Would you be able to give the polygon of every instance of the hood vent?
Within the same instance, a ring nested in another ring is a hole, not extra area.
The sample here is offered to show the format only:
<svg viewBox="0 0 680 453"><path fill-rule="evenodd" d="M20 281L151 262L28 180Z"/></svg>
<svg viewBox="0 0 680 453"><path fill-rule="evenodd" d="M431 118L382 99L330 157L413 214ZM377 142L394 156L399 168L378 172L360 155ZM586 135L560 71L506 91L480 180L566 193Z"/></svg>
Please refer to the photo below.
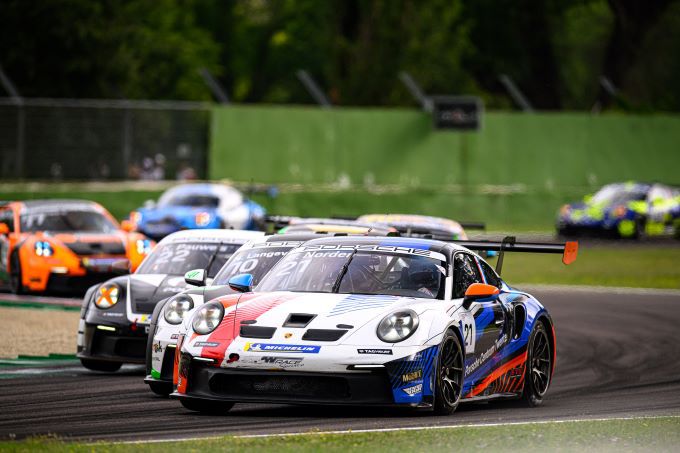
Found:
<svg viewBox="0 0 680 453"><path fill-rule="evenodd" d="M283 327L294 328L304 328L318 315L314 314L291 313L286 320L283 325Z"/></svg>
<svg viewBox="0 0 680 453"><path fill-rule="evenodd" d="M312 341L336 341L340 339L348 330L335 329L308 329L305 333L302 338L303 340Z"/></svg>
<svg viewBox="0 0 680 453"><path fill-rule="evenodd" d="M246 338L267 339L271 339L276 331L276 327L269 327L249 325L243 325L243 323L240 327L240 336Z"/></svg>

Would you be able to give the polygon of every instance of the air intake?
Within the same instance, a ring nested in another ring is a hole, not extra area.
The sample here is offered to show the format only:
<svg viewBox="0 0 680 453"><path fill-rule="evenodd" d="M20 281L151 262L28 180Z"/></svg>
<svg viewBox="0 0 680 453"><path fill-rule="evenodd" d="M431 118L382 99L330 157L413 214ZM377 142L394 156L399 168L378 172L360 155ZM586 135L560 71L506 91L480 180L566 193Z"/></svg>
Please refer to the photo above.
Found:
<svg viewBox="0 0 680 453"><path fill-rule="evenodd" d="M288 316L282 327L295 328L303 328L307 326L317 315L315 314L311 314L293 313Z"/></svg>

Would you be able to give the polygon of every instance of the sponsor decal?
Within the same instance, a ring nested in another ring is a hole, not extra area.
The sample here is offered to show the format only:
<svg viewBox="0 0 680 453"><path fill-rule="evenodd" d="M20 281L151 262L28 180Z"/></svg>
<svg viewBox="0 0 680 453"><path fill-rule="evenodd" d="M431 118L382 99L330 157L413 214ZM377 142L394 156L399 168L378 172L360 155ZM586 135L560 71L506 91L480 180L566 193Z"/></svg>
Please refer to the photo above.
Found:
<svg viewBox="0 0 680 453"><path fill-rule="evenodd" d="M261 358L261 362L264 363L274 365L281 368L290 368L303 366L302 365L303 358L285 357L276 357L266 356Z"/></svg>
<svg viewBox="0 0 680 453"><path fill-rule="evenodd" d="M108 317L121 317L125 315L123 313L109 312L105 312L104 311L103 316Z"/></svg>
<svg viewBox="0 0 680 453"><path fill-rule="evenodd" d="M262 352L303 353L310 353L315 354L319 353L321 346L313 345L301 345L279 344L253 343L246 343L243 351L258 352Z"/></svg>
<svg viewBox="0 0 680 453"><path fill-rule="evenodd" d="M153 352L156 353L161 353L163 350L162 344L159 342L153 344Z"/></svg>
<svg viewBox="0 0 680 453"><path fill-rule="evenodd" d="M294 335L291 333L285 333L284 336L284 338L288 339L292 337Z"/></svg>
<svg viewBox="0 0 680 453"><path fill-rule="evenodd" d="M198 341L193 345L196 347L215 347L219 346L219 343L215 342Z"/></svg>
<svg viewBox="0 0 680 453"><path fill-rule="evenodd" d="M170 338L172 339L176 339L174 340L178 339L179 335L180 334L174 333L176 334L172 334Z"/></svg>
<svg viewBox="0 0 680 453"><path fill-rule="evenodd" d="M369 349L366 348L362 349L357 349L357 353L360 354L369 354L388 355L392 355L393 351L390 349Z"/></svg>
<svg viewBox="0 0 680 453"><path fill-rule="evenodd" d="M416 380L422 378L422 369L419 369L414 371L401 375L402 383L408 383Z"/></svg>
<svg viewBox="0 0 680 453"><path fill-rule="evenodd" d="M198 277L201 273L202 272L198 270L194 270L187 273L185 277L191 279Z"/></svg>
<svg viewBox="0 0 680 453"><path fill-rule="evenodd" d="M417 394L422 392L422 384L419 384L414 386L408 387L401 389L409 396L414 396Z"/></svg>
<svg viewBox="0 0 680 453"><path fill-rule="evenodd" d="M507 342L507 334L505 334L495 342L488 350L484 352L475 359L475 361L465 368L465 376L467 376L473 372L483 363L488 359Z"/></svg>
<svg viewBox="0 0 680 453"><path fill-rule="evenodd" d="M299 253L304 252L306 257L346 257L356 249L358 251L369 251L408 254L433 258L446 262L445 256L441 253L415 248L398 246L380 245L371 245L367 244L361 245L337 245L321 244L317 245L302 246L295 249L290 253ZM331 255L327 252L337 253L337 255ZM342 251L346 252L343 255Z"/></svg>

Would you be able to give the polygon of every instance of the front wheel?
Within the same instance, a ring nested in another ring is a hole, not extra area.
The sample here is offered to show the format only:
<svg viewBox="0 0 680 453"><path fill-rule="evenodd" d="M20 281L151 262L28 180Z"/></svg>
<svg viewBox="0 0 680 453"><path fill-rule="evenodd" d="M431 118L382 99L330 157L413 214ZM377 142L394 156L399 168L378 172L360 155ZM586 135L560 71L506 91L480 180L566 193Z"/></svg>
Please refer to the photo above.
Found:
<svg viewBox="0 0 680 453"><path fill-rule="evenodd" d="M102 361L87 359L80 359L82 365L86 368L90 370L104 372L114 372L120 369L122 365L122 363Z"/></svg>
<svg viewBox="0 0 680 453"><path fill-rule="evenodd" d="M552 364L553 355L547 332L545 326L542 322L538 321L533 329L529 339L528 346L527 360L525 366L524 385L522 399L525 404L530 407L534 407L541 404L551 382Z"/></svg>
<svg viewBox="0 0 680 453"><path fill-rule="evenodd" d="M14 252L11 256L10 262L9 283L10 287L10 291L15 294L23 294L25 291L22 281L22 273L20 260L18 254L18 252Z"/></svg>
<svg viewBox="0 0 680 453"><path fill-rule="evenodd" d="M183 399L183 397L180 401L185 408L189 410L208 414L217 415L226 413L233 407L234 403L228 402L220 402L204 400Z"/></svg>
<svg viewBox="0 0 680 453"><path fill-rule="evenodd" d="M438 415L449 415L454 412L458 405L462 394L463 381L464 377L463 370L463 353L460 341L457 336L450 329L444 336L440 348L440 352L437 362L435 388L434 412Z"/></svg>

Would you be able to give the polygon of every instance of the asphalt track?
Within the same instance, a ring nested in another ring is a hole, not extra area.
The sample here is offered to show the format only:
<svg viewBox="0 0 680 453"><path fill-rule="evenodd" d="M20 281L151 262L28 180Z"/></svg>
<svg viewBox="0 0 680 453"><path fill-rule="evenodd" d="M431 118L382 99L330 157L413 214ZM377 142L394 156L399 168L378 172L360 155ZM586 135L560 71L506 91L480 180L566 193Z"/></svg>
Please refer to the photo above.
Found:
<svg viewBox="0 0 680 453"><path fill-rule="evenodd" d="M93 373L74 365L49 368L0 380L0 439L52 434L69 439L95 440L142 440L182 438L231 434L238 435L370 429L593 418L669 415L680 415L680 292L639 291L632 294L613 294L601 291L539 288L533 292L549 309L555 321L558 340L558 359L555 377L544 404L537 408L526 408L508 403L461 405L456 413L448 417L437 417L429 414L383 409L240 404L223 416L206 416L186 411L177 401L155 397L142 381L143 369L131 367L112 375Z"/></svg>

